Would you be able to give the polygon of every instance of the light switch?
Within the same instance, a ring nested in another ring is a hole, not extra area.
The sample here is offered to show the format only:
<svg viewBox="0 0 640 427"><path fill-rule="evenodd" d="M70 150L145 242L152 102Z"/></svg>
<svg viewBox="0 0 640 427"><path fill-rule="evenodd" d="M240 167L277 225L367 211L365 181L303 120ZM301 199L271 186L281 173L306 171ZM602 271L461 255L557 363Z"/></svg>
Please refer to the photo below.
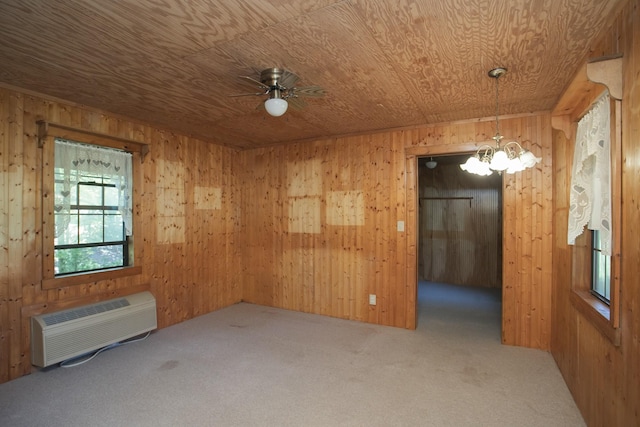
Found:
<svg viewBox="0 0 640 427"><path fill-rule="evenodd" d="M402 232L404 232L405 228L405 226L404 221L397 221L397 231Z"/></svg>

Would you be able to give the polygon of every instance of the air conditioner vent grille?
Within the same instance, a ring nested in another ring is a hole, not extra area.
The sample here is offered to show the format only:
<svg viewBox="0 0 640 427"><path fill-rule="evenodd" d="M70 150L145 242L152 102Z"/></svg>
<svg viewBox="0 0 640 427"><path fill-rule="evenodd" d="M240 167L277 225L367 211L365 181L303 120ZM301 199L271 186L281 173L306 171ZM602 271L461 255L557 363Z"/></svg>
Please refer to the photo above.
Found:
<svg viewBox="0 0 640 427"><path fill-rule="evenodd" d="M110 301L102 303L70 310L50 314L42 317L42 320L45 322L46 326L50 326L68 321L85 317L129 306L129 302L124 298Z"/></svg>
<svg viewBox="0 0 640 427"><path fill-rule="evenodd" d="M155 297L148 290L138 293L106 301L102 301L82 307L75 307L58 312L31 316L31 360L33 365L43 367L100 349L111 344L128 339L157 328L156 307Z"/></svg>

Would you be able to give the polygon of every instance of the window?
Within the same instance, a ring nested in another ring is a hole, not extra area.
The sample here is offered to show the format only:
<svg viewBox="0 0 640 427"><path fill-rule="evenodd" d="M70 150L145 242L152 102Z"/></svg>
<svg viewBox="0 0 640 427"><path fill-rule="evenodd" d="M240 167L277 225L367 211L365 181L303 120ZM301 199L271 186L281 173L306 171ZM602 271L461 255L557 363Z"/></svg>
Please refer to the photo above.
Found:
<svg viewBox="0 0 640 427"><path fill-rule="evenodd" d="M568 242L573 245L572 290L570 296L573 306L616 346L620 344L620 333L619 326L621 245L620 214L621 198L620 101L610 99L607 93L600 96L579 122L575 138L574 159L571 178L568 229Z"/></svg>
<svg viewBox="0 0 640 427"><path fill-rule="evenodd" d="M139 214L144 206L141 196L143 189L142 165L150 147L145 143L110 135L98 133L40 120L38 124L38 146L41 150L41 160L38 183L41 196L41 228L38 232L41 237L39 251L42 261L41 286L43 290L63 288L76 285L83 285L138 275L142 274L141 251L135 251L134 231L139 234L137 238L142 239L142 220Z"/></svg>
<svg viewBox="0 0 640 427"><path fill-rule="evenodd" d="M131 171L131 154L121 150L96 146L92 146L56 138L55 142L54 167L54 270L56 276L128 266L128 240L131 235L132 210L131 205L132 176Z"/></svg>
<svg viewBox="0 0 640 427"><path fill-rule="evenodd" d="M592 233L591 255L592 259L591 266L592 271L591 290L591 294L608 305L610 304L611 261L611 257L603 254L600 236L600 232L595 230L590 233Z"/></svg>
<svg viewBox="0 0 640 427"><path fill-rule="evenodd" d="M54 266L56 275L99 270L108 268L128 266L128 239L126 235L123 218L118 209L118 197L116 185L112 183L111 176L95 176L85 175L83 180L73 187L72 196L74 202L70 207L71 220L63 233L55 238L54 245ZM55 219L57 228L62 220L61 215L56 214ZM56 178L56 187L61 189L63 181Z"/></svg>

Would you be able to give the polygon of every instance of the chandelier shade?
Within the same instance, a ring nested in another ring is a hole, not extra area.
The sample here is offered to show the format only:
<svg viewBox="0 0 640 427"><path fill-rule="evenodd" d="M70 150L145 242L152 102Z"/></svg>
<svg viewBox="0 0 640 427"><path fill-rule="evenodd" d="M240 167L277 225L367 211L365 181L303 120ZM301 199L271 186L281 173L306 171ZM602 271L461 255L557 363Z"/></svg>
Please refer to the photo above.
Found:
<svg viewBox="0 0 640 427"><path fill-rule="evenodd" d="M496 133L493 138L495 141L495 147L487 144L480 147L464 164L460 165L461 169L467 172L483 176L491 175L494 171L500 174L504 172L508 174L519 172L532 167L541 161L541 158L537 157L530 151L525 149L516 141L510 141L501 146L501 141L503 138L499 131L499 90L498 81L500 77L506 73L506 68L500 68L489 70L488 75L496 80Z"/></svg>

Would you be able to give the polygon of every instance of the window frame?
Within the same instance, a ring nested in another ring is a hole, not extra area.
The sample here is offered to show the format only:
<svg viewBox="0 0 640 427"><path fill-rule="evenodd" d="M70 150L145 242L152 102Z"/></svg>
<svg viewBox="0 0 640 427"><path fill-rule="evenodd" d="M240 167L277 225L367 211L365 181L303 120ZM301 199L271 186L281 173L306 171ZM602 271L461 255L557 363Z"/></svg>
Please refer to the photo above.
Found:
<svg viewBox="0 0 640 427"><path fill-rule="evenodd" d="M621 231L622 181L621 122L621 102L612 97L610 99L611 148L611 178L612 236L613 242L610 263L610 300L608 304L592 294L592 276L593 272L592 253L592 233L584 232L576 239L572 254L572 287L570 297L572 305L595 327L610 341L616 346L620 346L620 327L619 320L621 268L621 243L622 235ZM596 95L594 100L600 96Z"/></svg>
<svg viewBox="0 0 640 427"><path fill-rule="evenodd" d="M144 143L83 130L41 120L37 122L38 128L38 144L41 149L41 200L42 234L41 245L42 261L41 286L43 290L55 289L142 274L141 257L142 250L135 250L135 237L142 229L141 217L139 210L139 199L142 192L142 164L149 150L148 145ZM54 231L55 227L53 190L54 186L54 166L55 142L56 138L69 140L91 145L101 146L123 150L132 153L133 201L133 227L132 236L129 236L129 251L128 256L130 265L95 271L72 273L61 276L56 276L54 266Z"/></svg>

